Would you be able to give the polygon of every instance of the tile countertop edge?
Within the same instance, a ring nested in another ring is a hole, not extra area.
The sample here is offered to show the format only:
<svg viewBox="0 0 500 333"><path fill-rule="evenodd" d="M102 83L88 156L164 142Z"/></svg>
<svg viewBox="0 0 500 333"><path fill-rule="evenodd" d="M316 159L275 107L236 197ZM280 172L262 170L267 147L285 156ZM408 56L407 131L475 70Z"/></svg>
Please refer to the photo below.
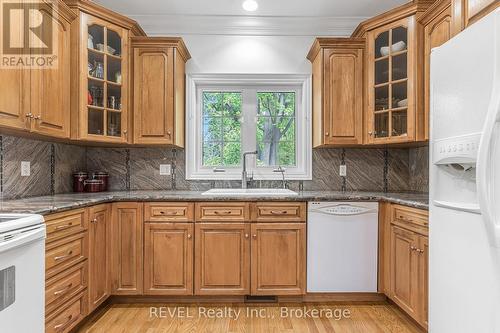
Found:
<svg viewBox="0 0 500 333"><path fill-rule="evenodd" d="M14 200L0 200L0 212L9 213L35 213L45 215L104 203L134 201L384 201L426 210L428 209L428 193L413 193L409 192L401 193L366 192L308 191L300 192L298 196L245 197L205 196L199 191L135 191L125 192L110 192L86 194L60 194L53 196L34 197Z"/></svg>

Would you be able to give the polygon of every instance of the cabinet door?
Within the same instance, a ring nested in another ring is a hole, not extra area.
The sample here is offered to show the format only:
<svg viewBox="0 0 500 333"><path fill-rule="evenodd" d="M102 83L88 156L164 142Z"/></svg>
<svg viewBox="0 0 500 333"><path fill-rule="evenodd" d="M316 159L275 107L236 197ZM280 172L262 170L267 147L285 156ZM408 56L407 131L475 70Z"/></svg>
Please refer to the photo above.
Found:
<svg viewBox="0 0 500 333"><path fill-rule="evenodd" d="M78 96L79 100L78 138L93 141L123 143L128 142L128 111L129 85L128 81L129 31L125 29L93 16L82 13L80 17L80 59L78 75L80 76Z"/></svg>
<svg viewBox="0 0 500 333"><path fill-rule="evenodd" d="M112 271L112 288L113 294L128 295L142 294L143 282L143 267L142 263L143 251L143 204L137 203L114 203L112 210L112 221L111 225L112 251L111 261Z"/></svg>
<svg viewBox="0 0 500 333"><path fill-rule="evenodd" d="M244 295L249 294L250 266L250 225L247 223L208 223L204 224L196 224L195 249L195 295Z"/></svg>
<svg viewBox="0 0 500 333"><path fill-rule="evenodd" d="M134 48L134 143L163 144L173 144L174 103L173 88L174 81L173 70L174 66L173 48Z"/></svg>
<svg viewBox="0 0 500 333"><path fill-rule="evenodd" d="M428 297L429 261L429 242L428 237L424 236L419 236L419 289L420 307L420 312L419 321L426 329L428 326L428 304L429 302Z"/></svg>
<svg viewBox="0 0 500 333"><path fill-rule="evenodd" d="M305 235L306 225L303 223L256 223L251 226L252 241L251 248L251 293L254 295L299 295L304 294L306 274L305 248L306 240Z"/></svg>
<svg viewBox="0 0 500 333"><path fill-rule="evenodd" d="M30 90L30 70L21 68L6 68L0 67L0 126L16 129L30 130L30 118L27 117L30 107L29 102ZM23 40L23 34L24 28L19 19L19 24L11 27L10 35L12 39ZM5 25L2 30L6 30Z"/></svg>
<svg viewBox="0 0 500 333"><path fill-rule="evenodd" d="M401 308L418 321L418 316L419 298L418 294L419 286L419 276L418 272L419 260L419 255L417 251L418 247L418 235L413 232L402 229L393 225L391 229L391 289L390 296Z"/></svg>
<svg viewBox="0 0 500 333"><path fill-rule="evenodd" d="M414 141L416 136L416 78L415 74L416 62L416 27L415 16L411 16L369 32L367 36L368 44L368 65L367 72L368 84L367 105L368 105L366 118L367 124L367 143L383 144L388 143L397 143Z"/></svg>
<svg viewBox="0 0 500 333"><path fill-rule="evenodd" d="M144 294L157 295L192 295L193 291L193 234L194 228L192 223L145 223L144 248Z"/></svg>
<svg viewBox="0 0 500 333"><path fill-rule="evenodd" d="M70 22L65 21L61 16L57 17L50 17L52 24L53 45L56 57L56 63L53 68L39 69L31 69L31 112L33 115L32 126L32 130L38 133L55 137L65 138L69 138L70 134ZM50 15L44 12L45 17Z"/></svg>
<svg viewBox="0 0 500 333"><path fill-rule="evenodd" d="M440 13L435 16L430 22L425 25L424 30L424 67L425 72L424 89L425 109L424 113L425 117L425 136L425 140L429 140L429 130L430 108L430 57L432 49L443 44L452 37L451 6L449 3L448 6L440 9Z"/></svg>
<svg viewBox="0 0 500 333"><path fill-rule="evenodd" d="M326 49L324 52L324 115L324 127L325 144L361 144L362 140L363 84L363 50L359 49Z"/></svg>
<svg viewBox="0 0 500 333"><path fill-rule="evenodd" d="M110 223L108 205L99 205L89 208L89 216L90 220L89 229L89 306L90 312L107 299L110 294Z"/></svg>

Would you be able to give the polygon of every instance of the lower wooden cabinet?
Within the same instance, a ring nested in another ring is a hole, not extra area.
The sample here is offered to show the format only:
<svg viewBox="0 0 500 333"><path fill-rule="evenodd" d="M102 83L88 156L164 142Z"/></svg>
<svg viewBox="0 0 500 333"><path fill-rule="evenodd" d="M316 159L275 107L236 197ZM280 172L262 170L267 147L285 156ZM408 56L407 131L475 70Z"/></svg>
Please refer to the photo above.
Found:
<svg viewBox="0 0 500 333"><path fill-rule="evenodd" d="M428 326L428 256L429 250L428 241L428 237L422 226L412 222L403 222L397 220L397 213L396 218L390 228L390 234L389 285L388 296L408 314L424 327ZM398 206L394 206L393 211L397 211ZM419 221L415 219L411 221Z"/></svg>
<svg viewBox="0 0 500 333"><path fill-rule="evenodd" d="M143 203L128 202L124 203L113 203L112 208L111 235L111 265L112 293L119 295L138 295L142 294L143 286Z"/></svg>
<svg viewBox="0 0 500 333"><path fill-rule="evenodd" d="M251 235L252 239L251 250L251 294L256 295L299 295L305 293L306 270L306 223L257 223L251 225Z"/></svg>
<svg viewBox="0 0 500 333"><path fill-rule="evenodd" d="M193 223L145 223L144 230L144 294L155 295L189 295L193 294L193 238L194 228Z"/></svg>
<svg viewBox="0 0 500 333"><path fill-rule="evenodd" d="M111 292L110 263L110 239L110 214L108 204L89 207L89 290L89 311L92 311L109 297Z"/></svg>
<svg viewBox="0 0 500 333"><path fill-rule="evenodd" d="M250 291L250 223L206 223L195 225L195 295L248 295Z"/></svg>

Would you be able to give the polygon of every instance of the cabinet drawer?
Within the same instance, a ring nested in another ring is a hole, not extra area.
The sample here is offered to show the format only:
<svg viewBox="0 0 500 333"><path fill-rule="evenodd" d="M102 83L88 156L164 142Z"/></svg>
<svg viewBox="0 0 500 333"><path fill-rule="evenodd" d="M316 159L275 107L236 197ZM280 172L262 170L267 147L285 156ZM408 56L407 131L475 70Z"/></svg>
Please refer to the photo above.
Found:
<svg viewBox="0 0 500 333"><path fill-rule="evenodd" d="M294 203L286 202L278 203L274 202L268 203L264 202L262 203L256 203L252 204L252 221L261 222L306 222L306 203Z"/></svg>
<svg viewBox="0 0 500 333"><path fill-rule="evenodd" d="M79 234L56 242L52 243L47 246L45 258L46 275L47 279L62 271L87 258L87 239L86 234Z"/></svg>
<svg viewBox="0 0 500 333"><path fill-rule="evenodd" d="M68 332L74 327L85 317L86 313L86 306L87 300L86 291L81 293L66 303L67 305L58 312L55 313L46 318L45 333L59 333Z"/></svg>
<svg viewBox="0 0 500 333"><path fill-rule="evenodd" d="M66 271L59 274L48 280L46 284L45 295L46 313L50 313L66 303L74 295L83 291L87 285L87 261L80 263Z"/></svg>
<svg viewBox="0 0 500 333"><path fill-rule="evenodd" d="M194 222L194 203L179 202L181 203L146 203L144 209L145 221L154 222L160 222L165 221L170 222L174 221L179 222Z"/></svg>
<svg viewBox="0 0 500 333"><path fill-rule="evenodd" d="M241 222L249 220L250 215L249 212L249 203L216 202L218 203L196 203L196 222Z"/></svg>
<svg viewBox="0 0 500 333"><path fill-rule="evenodd" d="M418 225L416 226L428 227L428 212L426 211L397 205L393 205L392 212L392 220L397 222Z"/></svg>
<svg viewBox="0 0 500 333"><path fill-rule="evenodd" d="M81 232L86 230L87 228L85 213L86 212L83 208L78 210L74 210L62 213L55 214L45 217L46 224L47 238L46 242L48 243L61 238Z"/></svg>

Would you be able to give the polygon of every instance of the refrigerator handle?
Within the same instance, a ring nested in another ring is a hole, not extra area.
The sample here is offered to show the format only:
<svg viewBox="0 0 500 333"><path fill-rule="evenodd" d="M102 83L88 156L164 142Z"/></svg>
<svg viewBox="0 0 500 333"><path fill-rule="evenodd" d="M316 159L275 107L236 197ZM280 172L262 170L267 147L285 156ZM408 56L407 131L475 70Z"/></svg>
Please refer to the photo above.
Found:
<svg viewBox="0 0 500 333"><path fill-rule="evenodd" d="M491 246L500 247L500 221L496 221L496 216L494 210L495 205L494 200L494 173L495 168L492 164L494 160L492 155L494 144L498 145L500 142L494 142L498 135L496 130L500 127L500 82L496 79L496 84L492 94L492 98L486 118L482 136L479 146L476 173L476 178L478 198L479 205L487 231ZM500 175L495 176L500 178Z"/></svg>

